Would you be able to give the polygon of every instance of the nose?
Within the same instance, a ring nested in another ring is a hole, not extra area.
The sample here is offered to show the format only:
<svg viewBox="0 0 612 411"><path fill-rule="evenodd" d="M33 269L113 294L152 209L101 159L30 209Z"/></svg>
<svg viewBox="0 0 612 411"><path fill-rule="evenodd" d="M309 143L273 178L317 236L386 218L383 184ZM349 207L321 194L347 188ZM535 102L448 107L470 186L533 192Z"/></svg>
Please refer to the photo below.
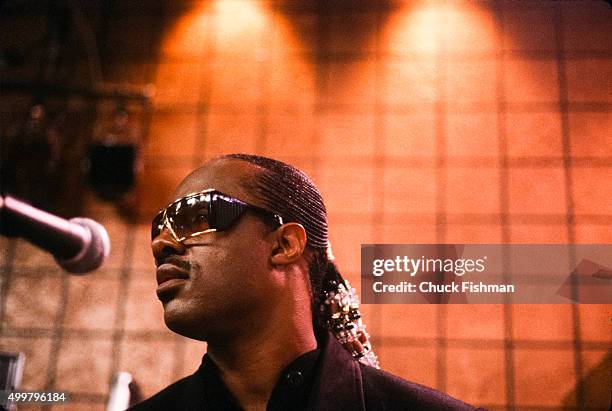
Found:
<svg viewBox="0 0 612 411"><path fill-rule="evenodd" d="M151 247L156 261L162 260L172 255L181 255L185 253L186 247L180 243L175 240L172 234L169 229L165 227L161 231L159 235L152 240Z"/></svg>

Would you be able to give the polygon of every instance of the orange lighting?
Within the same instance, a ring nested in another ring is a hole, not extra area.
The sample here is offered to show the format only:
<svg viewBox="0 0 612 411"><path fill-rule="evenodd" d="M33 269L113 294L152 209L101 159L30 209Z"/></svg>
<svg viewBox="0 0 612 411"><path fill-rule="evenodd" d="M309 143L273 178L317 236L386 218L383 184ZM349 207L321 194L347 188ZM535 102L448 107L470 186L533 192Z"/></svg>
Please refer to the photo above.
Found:
<svg viewBox="0 0 612 411"><path fill-rule="evenodd" d="M438 34L441 24L441 17L440 6L435 4L422 4L415 6L411 6L393 13L389 18L385 25L383 33L383 47L387 49L392 55L425 54L432 54L436 53L439 41Z"/></svg>
<svg viewBox="0 0 612 411"><path fill-rule="evenodd" d="M224 53L247 55L251 55L256 52L257 56L263 52L262 48L265 44L264 37L269 34L269 26L272 24L270 16L262 7L261 2L243 1L229 1L216 1L212 8L212 17L214 21L215 46L217 52Z"/></svg>
<svg viewBox="0 0 612 411"><path fill-rule="evenodd" d="M485 53L490 56L495 52L497 45L497 36L496 23L493 14L487 8L486 4L475 2L448 2L445 8L441 26L442 36L445 46L445 51L451 54L480 54Z"/></svg>
<svg viewBox="0 0 612 411"><path fill-rule="evenodd" d="M173 86L182 77L198 73L198 69L178 71L173 57L179 57L178 61L191 60L211 76L207 80L211 88L210 97L214 102L243 108L252 106L260 98L267 97L273 107L281 109L288 105L301 112L310 110L314 102L316 80L314 66L302 52L308 47L301 42L290 21L263 2L227 0L212 2L203 2L176 19L165 35L162 44L162 54L171 58L165 60L169 74L165 77L160 75L159 94L163 96L166 87L170 91L165 94L176 95L178 88ZM264 83L260 77L260 64L269 65L270 69Z"/></svg>
<svg viewBox="0 0 612 411"><path fill-rule="evenodd" d="M383 33L383 45L392 55L432 55L439 52L442 44L445 48L445 52L451 53L469 51L492 51L495 44L496 36L494 21L493 17L482 4L467 2L450 2L446 3L428 2L415 3L393 13L385 25Z"/></svg>
<svg viewBox="0 0 612 411"><path fill-rule="evenodd" d="M207 43L208 28L210 23L210 19L207 11L208 7L203 2L188 13L179 17L165 33L161 45L161 51L164 56L179 56L181 57L190 56L198 57L205 51L204 48Z"/></svg>
<svg viewBox="0 0 612 411"><path fill-rule="evenodd" d="M179 17L165 35L162 44L162 53L168 55L195 56L210 51L203 48L214 44L215 52L236 54L245 53L249 54L261 47L263 37L271 23L269 14L264 10L259 2L243 1L220 0L212 3L206 2L201 2L187 13Z"/></svg>

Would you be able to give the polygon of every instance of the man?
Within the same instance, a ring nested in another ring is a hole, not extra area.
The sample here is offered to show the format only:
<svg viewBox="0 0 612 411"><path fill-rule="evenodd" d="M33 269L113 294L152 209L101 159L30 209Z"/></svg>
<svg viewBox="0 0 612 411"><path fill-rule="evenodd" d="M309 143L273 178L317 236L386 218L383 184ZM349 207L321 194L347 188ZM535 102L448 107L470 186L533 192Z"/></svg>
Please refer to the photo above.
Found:
<svg viewBox="0 0 612 411"><path fill-rule="evenodd" d="M152 247L157 266L158 296L164 307L164 319L167 326L178 334L208 343L208 350L197 372L173 384L151 398L136 406L134 410L402 410L412 409L441 410L470 410L474 408L436 391L403 380L379 370L359 315L356 298L337 270L328 244L326 211L319 191L306 175L288 164L258 156L235 154L214 159L188 176L177 188L174 202L154 218L152 230Z"/></svg>

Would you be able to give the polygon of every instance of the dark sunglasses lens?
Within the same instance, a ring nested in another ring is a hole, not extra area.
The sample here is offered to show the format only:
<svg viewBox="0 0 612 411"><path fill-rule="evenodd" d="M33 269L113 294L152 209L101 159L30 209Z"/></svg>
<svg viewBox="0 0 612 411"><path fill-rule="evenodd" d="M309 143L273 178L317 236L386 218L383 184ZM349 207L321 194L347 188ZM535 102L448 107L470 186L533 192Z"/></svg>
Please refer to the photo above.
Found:
<svg viewBox="0 0 612 411"><path fill-rule="evenodd" d="M174 206L168 212L168 218L177 236L181 238L187 237L192 234L205 231L210 228L209 221L209 203L201 198L193 198L182 201Z"/></svg>

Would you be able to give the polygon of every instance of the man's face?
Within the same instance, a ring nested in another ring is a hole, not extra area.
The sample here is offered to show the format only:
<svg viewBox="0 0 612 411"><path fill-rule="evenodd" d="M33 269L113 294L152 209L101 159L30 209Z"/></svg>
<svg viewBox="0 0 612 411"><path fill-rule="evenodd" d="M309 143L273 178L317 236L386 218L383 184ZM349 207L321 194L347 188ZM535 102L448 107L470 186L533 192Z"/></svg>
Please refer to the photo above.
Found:
<svg viewBox="0 0 612 411"><path fill-rule="evenodd" d="M266 318L266 312L274 301L274 292L281 292L275 283L269 258L274 248L273 232L258 216L246 211L228 231L206 233L186 240L181 244L176 242L166 228L152 242L152 248L158 267L158 296L164 305L164 317L166 324L171 330L188 337L202 340L230 337L243 327L256 327L255 318ZM212 162L184 180L177 189L173 198L178 198L210 187L254 205L259 205L254 197L241 185L241 181L251 181L256 171L256 167L244 161L227 159Z"/></svg>

